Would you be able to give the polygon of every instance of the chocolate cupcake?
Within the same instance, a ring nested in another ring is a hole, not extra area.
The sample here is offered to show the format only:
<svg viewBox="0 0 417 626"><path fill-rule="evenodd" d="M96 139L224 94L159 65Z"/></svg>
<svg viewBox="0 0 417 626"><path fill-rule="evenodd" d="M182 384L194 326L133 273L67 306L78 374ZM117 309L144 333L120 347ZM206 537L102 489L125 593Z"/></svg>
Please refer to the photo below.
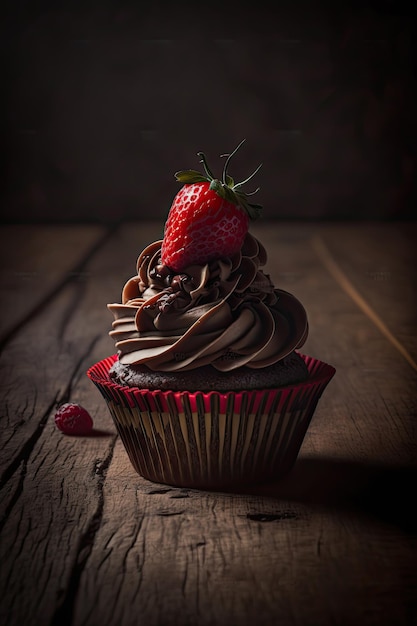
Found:
<svg viewBox="0 0 417 626"><path fill-rule="evenodd" d="M228 157L221 181L212 177L202 153L205 176L191 170L177 174L177 179L185 183L175 198L168 217L163 240L151 244L139 255L136 274L123 287L121 302L107 305L114 318L111 334L118 353L89 368L88 375L104 396L131 461L138 473L152 481L184 487L219 489L280 478L293 466L319 398L335 371L331 366L298 353L308 335L307 314L296 297L275 287L266 271L267 255L261 243L248 232L249 217L253 217L260 208L249 204L246 196L227 173Z"/></svg>

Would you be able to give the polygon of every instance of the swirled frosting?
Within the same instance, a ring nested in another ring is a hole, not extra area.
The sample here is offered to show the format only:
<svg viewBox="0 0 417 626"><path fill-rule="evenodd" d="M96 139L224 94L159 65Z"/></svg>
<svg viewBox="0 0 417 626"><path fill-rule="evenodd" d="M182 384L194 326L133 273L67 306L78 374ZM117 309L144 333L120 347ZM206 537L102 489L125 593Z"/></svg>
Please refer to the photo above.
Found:
<svg viewBox="0 0 417 626"><path fill-rule="evenodd" d="M213 261L205 265L190 266L182 274L175 274L160 262L162 241L156 241L144 249L137 261L137 274L125 283L122 293L122 302L107 305L114 316L113 326L109 334L114 339L121 363L125 365L145 364L150 370L170 372L189 370L210 364L219 371L229 371L244 366L257 369L272 365L303 345L307 337L308 325L306 313L300 302L288 292L275 288L269 276L261 268L266 264L267 254L261 243L252 234L247 234L241 252L229 258Z"/></svg>

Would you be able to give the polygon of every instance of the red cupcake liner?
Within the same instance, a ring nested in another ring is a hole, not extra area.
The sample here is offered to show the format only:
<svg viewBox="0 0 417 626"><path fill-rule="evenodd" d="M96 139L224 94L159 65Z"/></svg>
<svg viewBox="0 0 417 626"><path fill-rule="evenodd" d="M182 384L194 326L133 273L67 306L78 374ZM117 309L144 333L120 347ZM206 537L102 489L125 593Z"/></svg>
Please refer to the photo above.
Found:
<svg viewBox="0 0 417 626"><path fill-rule="evenodd" d="M274 389L221 392L198 392L150 390L123 386L112 381L108 372L118 356L114 355L94 364L87 373L106 401L118 432L133 466L140 475L154 482L192 488L218 489L279 479L287 473L294 464L320 397L335 373L332 366L306 355L301 355L307 366L310 377L304 382Z"/></svg>

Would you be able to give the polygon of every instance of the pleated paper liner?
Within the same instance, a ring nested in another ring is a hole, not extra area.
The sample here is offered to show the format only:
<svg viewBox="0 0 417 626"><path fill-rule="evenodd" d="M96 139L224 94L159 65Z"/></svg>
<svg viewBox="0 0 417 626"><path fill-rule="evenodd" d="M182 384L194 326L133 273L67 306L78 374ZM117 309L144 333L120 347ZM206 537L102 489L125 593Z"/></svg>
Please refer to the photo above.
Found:
<svg viewBox="0 0 417 626"><path fill-rule="evenodd" d="M310 375L305 382L274 389L223 392L185 392L140 389L116 384L109 378L109 370L118 356L114 355L94 364L86 373L103 395L133 467L142 476L151 481L180 487L214 489L228 488L278 479L287 473L294 464L319 399L336 371L333 367L309 356L301 355L305 361Z"/></svg>

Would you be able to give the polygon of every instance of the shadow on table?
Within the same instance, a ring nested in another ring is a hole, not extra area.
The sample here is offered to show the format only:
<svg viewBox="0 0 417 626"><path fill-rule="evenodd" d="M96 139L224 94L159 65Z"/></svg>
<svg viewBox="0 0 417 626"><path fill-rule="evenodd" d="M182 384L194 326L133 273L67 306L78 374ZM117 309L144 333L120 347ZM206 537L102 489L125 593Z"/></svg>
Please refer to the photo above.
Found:
<svg viewBox="0 0 417 626"><path fill-rule="evenodd" d="M378 518L382 521L396 525L408 532L417 533L416 495L417 489L417 467L390 467L373 464L363 464L351 461L328 458L305 457L299 459L291 472L279 482L260 485L243 490L244 493L261 495L309 504L360 511Z"/></svg>

